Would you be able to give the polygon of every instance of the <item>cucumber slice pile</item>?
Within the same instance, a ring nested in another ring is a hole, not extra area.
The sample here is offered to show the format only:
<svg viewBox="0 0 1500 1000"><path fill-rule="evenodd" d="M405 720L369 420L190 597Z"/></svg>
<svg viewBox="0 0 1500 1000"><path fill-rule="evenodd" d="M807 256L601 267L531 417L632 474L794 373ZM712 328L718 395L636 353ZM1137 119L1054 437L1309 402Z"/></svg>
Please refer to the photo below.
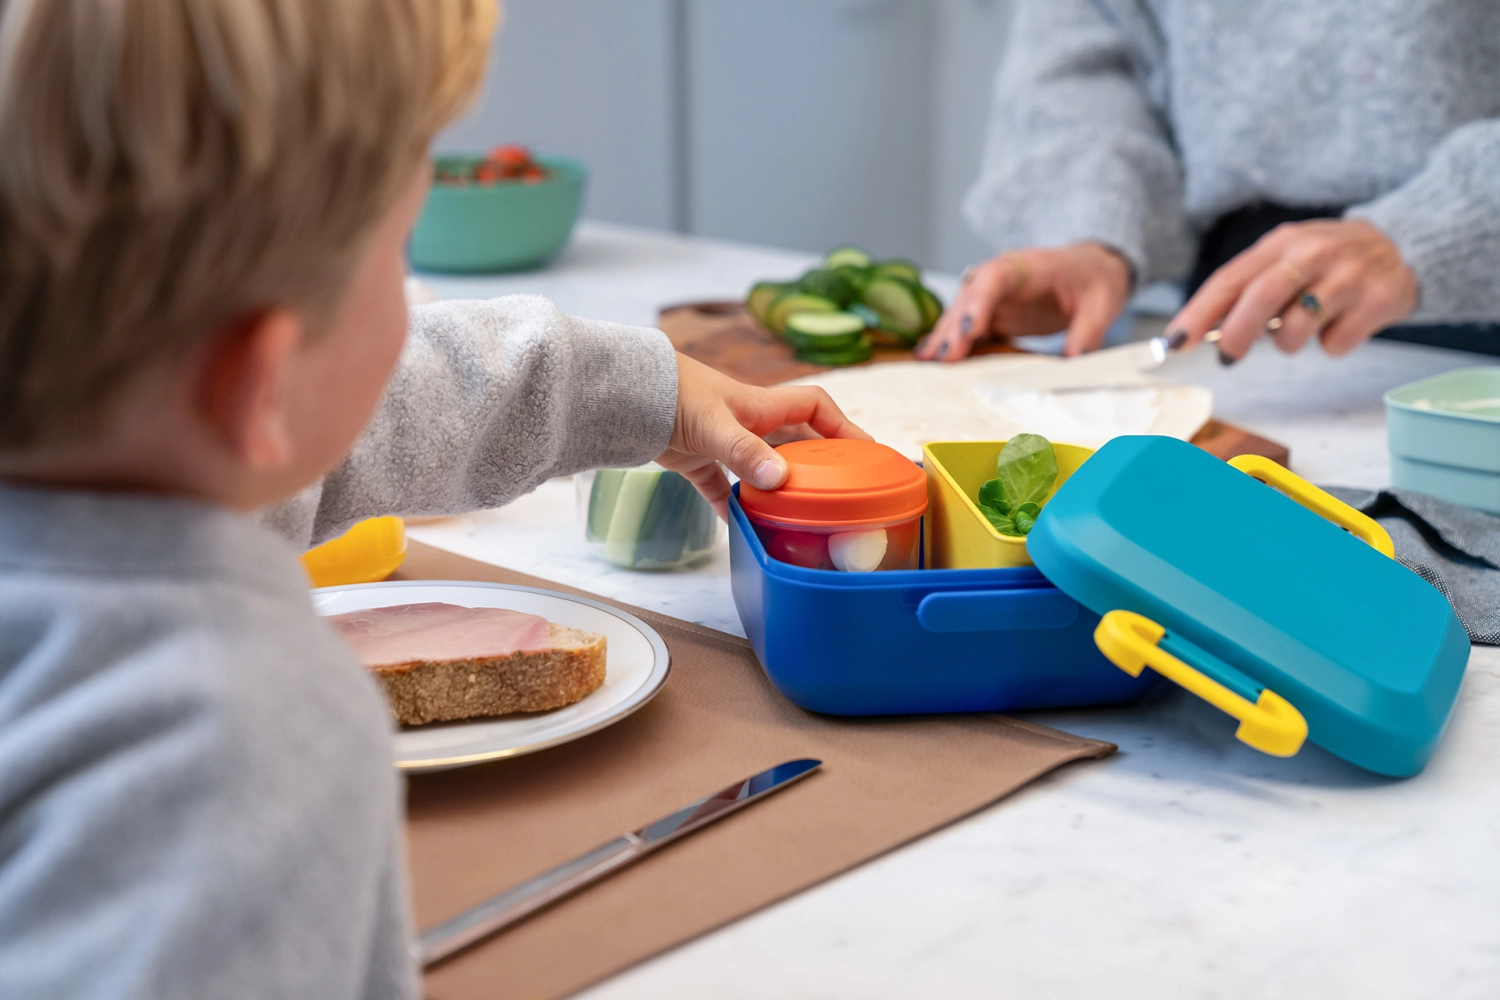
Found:
<svg viewBox="0 0 1500 1000"><path fill-rule="evenodd" d="M630 569L668 569L687 565L710 552L717 537L718 520L713 510L684 477L653 465L634 469L606 469L597 471L589 496L585 537L605 561Z"/></svg>
<svg viewBox="0 0 1500 1000"><path fill-rule="evenodd" d="M848 312L801 312L788 317L784 337L794 348L798 358L810 363L833 366L856 363L870 359L873 352L873 345L866 331L866 321L858 315Z"/></svg>
<svg viewBox="0 0 1500 1000"><path fill-rule="evenodd" d="M874 261L865 251L845 245L828 252L821 265L792 282L757 282L745 300L748 311L764 326L791 344L803 360L825 365L850 364L867 360L876 341L899 347L909 347L934 327L944 308L940 299L922 283L920 267L907 260ZM832 328L808 324L807 315L815 312L837 317ZM852 319L860 321L864 334L848 330Z"/></svg>
<svg viewBox="0 0 1500 1000"><path fill-rule="evenodd" d="M848 347L854 345L865 335L866 320L852 312L801 312L792 314L787 320L784 335L786 340L798 349L828 350Z"/></svg>
<svg viewBox="0 0 1500 1000"><path fill-rule="evenodd" d="M778 334L784 335L787 320L793 314L807 312L836 312L841 308L836 302L823 297L799 291L795 291L783 295L774 302L767 315L767 325Z"/></svg>
<svg viewBox="0 0 1500 1000"><path fill-rule="evenodd" d="M847 347L823 350L803 349L797 350L796 355L800 360L815 365L831 367L856 364L870 360L873 355L873 342L868 334L863 334L858 342Z"/></svg>
<svg viewBox="0 0 1500 1000"><path fill-rule="evenodd" d="M862 269L871 266L873 259L864 251L852 246L842 246L829 251L824 260L823 266L830 269L845 265Z"/></svg>

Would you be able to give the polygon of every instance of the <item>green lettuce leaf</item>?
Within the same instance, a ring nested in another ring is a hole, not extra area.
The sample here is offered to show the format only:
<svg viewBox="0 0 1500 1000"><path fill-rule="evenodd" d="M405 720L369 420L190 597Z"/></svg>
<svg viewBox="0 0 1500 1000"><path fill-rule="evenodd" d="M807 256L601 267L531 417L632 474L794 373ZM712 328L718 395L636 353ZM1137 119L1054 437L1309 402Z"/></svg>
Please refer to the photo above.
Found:
<svg viewBox="0 0 1500 1000"><path fill-rule="evenodd" d="M1041 504L1047 497L1056 481L1058 470L1054 451L1049 441L1041 436L1032 434L1019 434L1009 440L1000 454L997 463L997 476L1007 501L1014 507L1027 503Z"/></svg>
<svg viewBox="0 0 1500 1000"><path fill-rule="evenodd" d="M1010 512L1010 506L1006 499L999 479L993 479L986 482L979 491L978 502L982 508L992 508L1000 514L1009 516Z"/></svg>
<svg viewBox="0 0 1500 1000"><path fill-rule="evenodd" d="M1020 506L1014 514L1013 519L1020 534L1025 535L1029 533L1040 513L1040 506L1034 503L1027 503Z"/></svg>
<svg viewBox="0 0 1500 1000"><path fill-rule="evenodd" d="M1055 484L1058 472L1054 450L1046 438L1031 434L1020 434L1010 440L1000 454L997 464L997 477L984 483L978 494L978 506L991 524L1002 534L1023 537L1029 533L1040 513L1040 508Z"/></svg>

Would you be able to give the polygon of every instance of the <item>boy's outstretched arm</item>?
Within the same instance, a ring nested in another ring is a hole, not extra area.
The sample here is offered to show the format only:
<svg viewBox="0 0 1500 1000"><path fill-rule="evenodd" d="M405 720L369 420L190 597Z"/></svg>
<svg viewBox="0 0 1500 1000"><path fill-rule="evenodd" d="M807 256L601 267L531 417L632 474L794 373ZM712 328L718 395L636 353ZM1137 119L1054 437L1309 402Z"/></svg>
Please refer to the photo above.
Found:
<svg viewBox="0 0 1500 1000"><path fill-rule="evenodd" d="M445 302L414 308L406 348L376 413L346 459L320 481L294 497L261 513L261 520L303 548L337 536L359 520L376 515L444 515L503 505L551 478L595 467L636 465L656 459L687 476L723 511L728 484L717 462L759 483L758 466L772 462L778 483L785 476L777 455L759 438L784 429L785 435L861 436L821 389L747 387L677 354L660 331L571 318L536 296L510 296L486 301Z"/></svg>

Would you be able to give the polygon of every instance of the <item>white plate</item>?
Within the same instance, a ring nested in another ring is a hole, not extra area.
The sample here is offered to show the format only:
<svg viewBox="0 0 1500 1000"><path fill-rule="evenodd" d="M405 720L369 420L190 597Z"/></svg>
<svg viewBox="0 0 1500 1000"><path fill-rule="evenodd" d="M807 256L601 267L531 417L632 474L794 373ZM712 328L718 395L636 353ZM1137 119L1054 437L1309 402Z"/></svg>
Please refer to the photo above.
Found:
<svg viewBox="0 0 1500 1000"><path fill-rule="evenodd" d="M659 691L670 670L669 650L658 633L639 618L596 601L533 588L461 581L381 582L314 590L315 611L324 616L378 607L435 601L467 607L502 608L540 615L558 624L607 636L606 678L602 686L579 702L548 712L399 729L395 739L397 768L418 774L528 753L567 742L609 726L643 706Z"/></svg>

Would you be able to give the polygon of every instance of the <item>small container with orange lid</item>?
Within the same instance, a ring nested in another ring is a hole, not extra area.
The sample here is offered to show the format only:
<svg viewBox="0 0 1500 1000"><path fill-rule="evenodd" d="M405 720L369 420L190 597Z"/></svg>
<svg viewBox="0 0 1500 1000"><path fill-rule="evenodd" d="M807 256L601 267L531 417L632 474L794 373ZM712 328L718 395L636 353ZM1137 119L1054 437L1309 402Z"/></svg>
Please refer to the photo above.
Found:
<svg viewBox="0 0 1500 1000"><path fill-rule="evenodd" d="M738 501L770 557L804 568L859 572L918 569L919 561L920 521L928 506L926 477L921 468L892 448L865 440L817 439L792 442L776 448L789 464L788 478L779 489L766 491L741 483Z"/></svg>

